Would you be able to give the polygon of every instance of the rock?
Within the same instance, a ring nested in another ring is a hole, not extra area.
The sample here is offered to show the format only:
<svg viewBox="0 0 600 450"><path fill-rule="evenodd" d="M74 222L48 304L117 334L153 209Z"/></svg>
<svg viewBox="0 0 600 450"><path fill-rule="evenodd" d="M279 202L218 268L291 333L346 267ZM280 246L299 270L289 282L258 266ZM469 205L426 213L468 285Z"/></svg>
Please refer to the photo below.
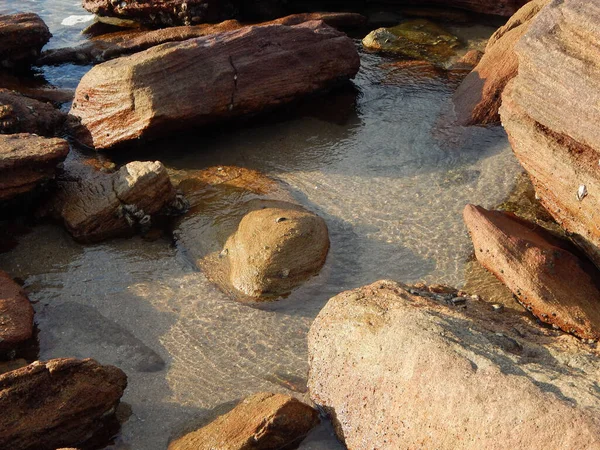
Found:
<svg viewBox="0 0 600 450"><path fill-rule="evenodd" d="M75 47L46 50L36 63L40 65L53 64L62 64L68 62L79 64L86 64L103 62L118 57L141 51L168 42L178 42L194 38L238 29L245 26L236 20L229 20L216 24L202 24L198 25L173 27L147 31L148 30L122 31L98 36ZM276 24L285 25L295 25L312 20L321 20L325 23L335 28L351 28L365 24L366 18L360 14L350 13L305 13L292 15L256 25L263 26Z"/></svg>
<svg viewBox="0 0 600 450"><path fill-rule="evenodd" d="M533 0L522 8L502 27L490 38L483 56L473 71L466 77L458 88L453 97L458 124L465 126L494 124L500 122L499 109L501 102L501 95L508 82L517 75L519 64L514 48L517 43L527 31L532 20L536 15L551 0Z"/></svg>
<svg viewBox="0 0 600 450"><path fill-rule="evenodd" d="M43 362L35 362L25 367L0 375L0 407L3 412L0 416L0 447L15 450L38 450L53 449L78 444L88 439L92 434L100 429L107 416L113 413L127 385L126 375L118 368L111 366L103 366L91 359L80 360L69 358L61 358Z"/></svg>
<svg viewBox="0 0 600 450"><path fill-rule="evenodd" d="M504 283L524 306L543 322L551 324L584 339L598 340L600 336L600 274L593 265L575 255L569 243L556 238L544 230L511 214L498 211L489 211L477 206L467 205L464 211L464 219L472 239L478 261Z"/></svg>
<svg viewBox="0 0 600 450"><path fill-rule="evenodd" d="M600 366L598 354L575 338L544 328L511 311L495 312L484 301L469 301L466 308L457 308L437 303L428 292L409 293L403 285L389 281L379 281L369 286L342 293L329 300L312 325L308 337L310 371L309 386L312 400L332 414L338 436L345 440L346 446L356 450L413 448L510 450L546 447L556 449L597 448L600 441L598 392L594 388Z"/></svg>
<svg viewBox="0 0 600 450"><path fill-rule="evenodd" d="M598 157L600 149L600 135L597 124L600 113L600 70L591 49L597 48L600 43L600 7L597 3L578 0L564 3L552 2L538 14L516 49L519 60L519 74L504 91L501 117L516 156L530 176L541 203L563 228L571 234L571 239L583 249L596 265L600 268L600 175Z"/></svg>
<svg viewBox="0 0 600 450"><path fill-rule="evenodd" d="M42 48L49 40L52 35L44 22L37 14L29 13L21 13L9 15L0 15L0 66L9 69L20 69L27 66L34 61L39 55Z"/></svg>
<svg viewBox="0 0 600 450"><path fill-rule="evenodd" d="M423 59L439 65L444 63L455 54L455 49L459 44L458 38L452 35L437 25L425 19L417 19L404 22L394 27L388 28L380 28L369 33L362 41L364 47L370 50L392 53L415 59Z"/></svg>
<svg viewBox="0 0 600 450"><path fill-rule="evenodd" d="M309 93L329 88L355 75L360 63L356 48L350 38L318 21L311 21L295 26L274 25L259 27L247 27L234 31L158 46L139 53L95 66L82 79L77 89L71 113L81 119L82 128L77 131L78 138L86 145L100 149L106 148L138 138L151 138L185 128L218 122L234 117L257 113L291 101Z"/></svg>
<svg viewBox="0 0 600 450"><path fill-rule="evenodd" d="M482 58L484 53L476 49L472 49L467 52L452 65L451 69L457 69L468 68L472 69L475 68Z"/></svg>
<svg viewBox="0 0 600 450"><path fill-rule="evenodd" d="M212 449L227 450L263 450L287 448L291 444L298 443L315 426L319 423L318 414L316 410L292 397L280 394L266 393L258 393L244 400L228 413L219 417L208 425L170 443L168 450L208 450Z"/></svg>
<svg viewBox="0 0 600 450"><path fill-rule="evenodd" d="M18 76L4 71L0 71L0 86L7 89L17 92L27 97L44 102L50 102L54 104L63 104L72 101L74 94L74 89L60 89L46 83L45 80L40 80L39 77L28 77Z"/></svg>
<svg viewBox="0 0 600 450"><path fill-rule="evenodd" d="M176 193L165 168L160 162L130 162L115 172L108 174L82 162L74 156L65 162L63 173L57 179L57 192L50 206L51 213L58 219L63 221L67 229L78 242L97 242L108 238L133 234L136 230L149 228L154 216L165 213L176 204Z"/></svg>
<svg viewBox="0 0 600 450"><path fill-rule="evenodd" d="M28 134L20 134L4 135L0 134L0 201L10 200L19 195L33 190L39 185L54 177L56 166L65 159L69 151L69 146L67 140L56 138L46 138Z"/></svg>
<svg viewBox="0 0 600 450"><path fill-rule="evenodd" d="M50 104L26 97L14 91L0 88L0 134L25 133L31 133L43 136L51 137L56 135L62 128L66 119L66 115L60 111L56 109Z"/></svg>
<svg viewBox="0 0 600 450"><path fill-rule="evenodd" d="M12 349L25 340L31 338L33 330L33 321L34 311L25 293L18 284L14 282L10 276L4 272L0 271L0 350L8 350Z"/></svg>
<svg viewBox="0 0 600 450"><path fill-rule="evenodd" d="M398 0L393 0L394 3L401 3L402 5L411 4L415 4L420 7L426 5L437 6L445 8L457 8L484 14L504 16L511 16L522 6L531 0L508 0L500 2L492 0Z"/></svg>

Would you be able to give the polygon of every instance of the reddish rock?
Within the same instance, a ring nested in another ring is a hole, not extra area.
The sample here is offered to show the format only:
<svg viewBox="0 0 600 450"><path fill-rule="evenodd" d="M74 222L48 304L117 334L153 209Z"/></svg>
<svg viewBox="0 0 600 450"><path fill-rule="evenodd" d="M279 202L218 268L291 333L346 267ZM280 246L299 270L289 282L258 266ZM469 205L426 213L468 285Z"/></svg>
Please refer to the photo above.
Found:
<svg viewBox="0 0 600 450"><path fill-rule="evenodd" d="M51 137L56 135L61 129L66 119L66 114L56 109L50 104L26 97L14 91L0 88L0 134L25 133L31 133L43 136Z"/></svg>
<svg viewBox="0 0 600 450"><path fill-rule="evenodd" d="M463 81L456 91L453 99L458 123L463 126L492 124L500 122L499 109L501 102L501 95L508 82L515 77L518 71L518 60L514 48L517 43L526 32L533 18L551 0L533 0L522 8L502 27L491 37L486 48L485 53L475 68Z"/></svg>
<svg viewBox="0 0 600 450"><path fill-rule="evenodd" d="M101 428L106 417L114 412L127 384L126 375L118 368L111 366L103 366L91 359L80 360L69 358L61 358L43 362L35 362L25 367L0 375L0 448L15 450L51 450L62 447L76 445L84 441Z"/></svg>
<svg viewBox="0 0 600 450"><path fill-rule="evenodd" d="M538 15L516 49L519 60L519 74L505 90L501 111L502 121L516 156L530 176L540 201L561 226L571 234L571 239L578 244L600 268L600 169L599 165L600 137L598 122L600 115L600 70L595 62L597 58L595 51L600 45L600 3L578 0L566 2L552 2Z"/></svg>
<svg viewBox="0 0 600 450"><path fill-rule="evenodd" d="M20 13L9 15L0 15L0 66L11 69L18 68L28 65L38 57L42 48L49 40L52 35L46 25L37 14L29 13Z"/></svg>
<svg viewBox="0 0 600 450"><path fill-rule="evenodd" d="M462 9L484 14L504 16L512 16L516 11L530 0L505 0L501 1L487 0L391 0L385 3L398 3L403 5L436 6Z"/></svg>
<svg viewBox="0 0 600 450"><path fill-rule="evenodd" d="M290 444L298 443L311 429L319 423L318 411L292 397L280 394L266 393L258 393L242 401L231 411L202 428L172 442L169 446L169 450L209 450L213 449L228 450L264 450L288 448Z"/></svg>
<svg viewBox="0 0 600 450"><path fill-rule="evenodd" d="M361 62L352 39L318 21L310 21L296 26L275 25L258 27L246 27L239 30L189 40L179 43L170 43L96 66L85 75L78 86L71 113L81 119L81 127L76 132L78 139L95 149L103 149L138 138L151 138L194 126L210 124L234 117L257 113L291 101L309 93L329 88L355 75Z"/></svg>
<svg viewBox="0 0 600 450"><path fill-rule="evenodd" d="M18 284L14 282L10 276L4 272L0 271L0 350L12 349L20 343L32 337L34 311L25 293Z"/></svg>
<svg viewBox="0 0 600 450"><path fill-rule="evenodd" d="M525 307L543 322L554 325L581 338L600 340L600 274L592 264L575 255L570 244L554 237L544 230L531 223L518 218L512 214L498 211L489 211L477 206L467 205L464 211L464 219L472 238L477 260L505 284Z"/></svg>
<svg viewBox="0 0 600 450"><path fill-rule="evenodd" d="M20 134L4 135L0 134L0 201L9 200L20 194L29 192L42 183L54 177L56 166L65 159L69 151L69 146L67 140L56 138L45 138L29 134Z"/></svg>
<svg viewBox="0 0 600 450"><path fill-rule="evenodd" d="M72 101L74 94L74 89L60 89L50 85L36 77L24 77L2 71L0 74L0 86L6 89L17 92L25 96L44 102L51 102L57 104L62 104Z"/></svg>

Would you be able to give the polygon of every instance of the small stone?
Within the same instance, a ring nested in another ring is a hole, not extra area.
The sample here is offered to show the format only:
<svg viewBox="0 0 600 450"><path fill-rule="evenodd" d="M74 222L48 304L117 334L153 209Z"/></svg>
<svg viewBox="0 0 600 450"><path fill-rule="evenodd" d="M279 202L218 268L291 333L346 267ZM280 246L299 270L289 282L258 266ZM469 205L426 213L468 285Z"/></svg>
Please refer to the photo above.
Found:
<svg viewBox="0 0 600 450"><path fill-rule="evenodd" d="M492 305L492 310L498 312L502 311L504 308L505 307L501 304L497 303L493 304Z"/></svg>
<svg viewBox="0 0 600 450"><path fill-rule="evenodd" d="M580 201L582 201L587 195L588 194L587 189L585 185L580 185L577 192L577 199Z"/></svg>

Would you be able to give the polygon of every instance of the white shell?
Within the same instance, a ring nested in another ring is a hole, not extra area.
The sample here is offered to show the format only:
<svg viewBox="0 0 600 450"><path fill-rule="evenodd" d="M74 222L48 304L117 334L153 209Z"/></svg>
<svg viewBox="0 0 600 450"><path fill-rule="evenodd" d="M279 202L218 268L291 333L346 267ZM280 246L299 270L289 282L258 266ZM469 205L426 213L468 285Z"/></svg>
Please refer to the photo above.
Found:
<svg viewBox="0 0 600 450"><path fill-rule="evenodd" d="M585 185L580 185L577 192L577 199L580 201L582 201L584 197L586 197L588 193Z"/></svg>

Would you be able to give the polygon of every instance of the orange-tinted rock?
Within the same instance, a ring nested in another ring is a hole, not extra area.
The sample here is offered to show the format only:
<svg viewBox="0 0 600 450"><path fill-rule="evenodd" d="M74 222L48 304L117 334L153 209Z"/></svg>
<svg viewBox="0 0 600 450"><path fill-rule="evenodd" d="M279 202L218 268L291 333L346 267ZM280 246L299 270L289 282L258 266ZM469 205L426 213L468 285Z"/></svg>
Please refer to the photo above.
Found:
<svg viewBox="0 0 600 450"><path fill-rule="evenodd" d="M20 343L32 337L34 311L25 293L16 282L14 282L10 276L4 272L0 271L0 350L12 349Z"/></svg>
<svg viewBox="0 0 600 450"><path fill-rule="evenodd" d="M600 274L594 265L577 256L571 251L575 249L567 242L559 240L544 230L511 214L498 211L489 211L477 206L467 205L464 211L464 219L471 236L478 261L504 283L524 306L543 322L554 325L581 338L596 340L600 339Z"/></svg>
<svg viewBox="0 0 600 450"><path fill-rule="evenodd" d="M55 108L49 103L42 102L22 95L14 91L0 88L0 134L25 133L30 133L50 137L57 135L61 129L66 119L66 115Z"/></svg>
<svg viewBox="0 0 600 450"><path fill-rule="evenodd" d="M51 450L62 447L80 444L101 428L107 417L113 413L127 385L126 375L119 369L113 366L103 366L90 359L80 360L69 358L61 358L43 362L35 362L25 367L0 375L0 448L15 450Z"/></svg>
<svg viewBox="0 0 600 450"><path fill-rule="evenodd" d="M35 60L39 55L42 48L49 40L52 35L46 25L37 14L29 13L20 13L9 15L0 15L0 66L11 69L26 66Z"/></svg>
<svg viewBox="0 0 600 450"><path fill-rule="evenodd" d="M258 27L247 27L234 31L158 46L128 57L124 57L95 66L82 79L77 89L71 113L81 119L82 126L76 132L79 140L92 147L103 149L138 138L151 138L191 127L210 124L234 117L257 113L291 101L307 94L332 87L356 74L360 63L357 51L352 40L343 34L317 20L294 26L275 25Z"/></svg>

